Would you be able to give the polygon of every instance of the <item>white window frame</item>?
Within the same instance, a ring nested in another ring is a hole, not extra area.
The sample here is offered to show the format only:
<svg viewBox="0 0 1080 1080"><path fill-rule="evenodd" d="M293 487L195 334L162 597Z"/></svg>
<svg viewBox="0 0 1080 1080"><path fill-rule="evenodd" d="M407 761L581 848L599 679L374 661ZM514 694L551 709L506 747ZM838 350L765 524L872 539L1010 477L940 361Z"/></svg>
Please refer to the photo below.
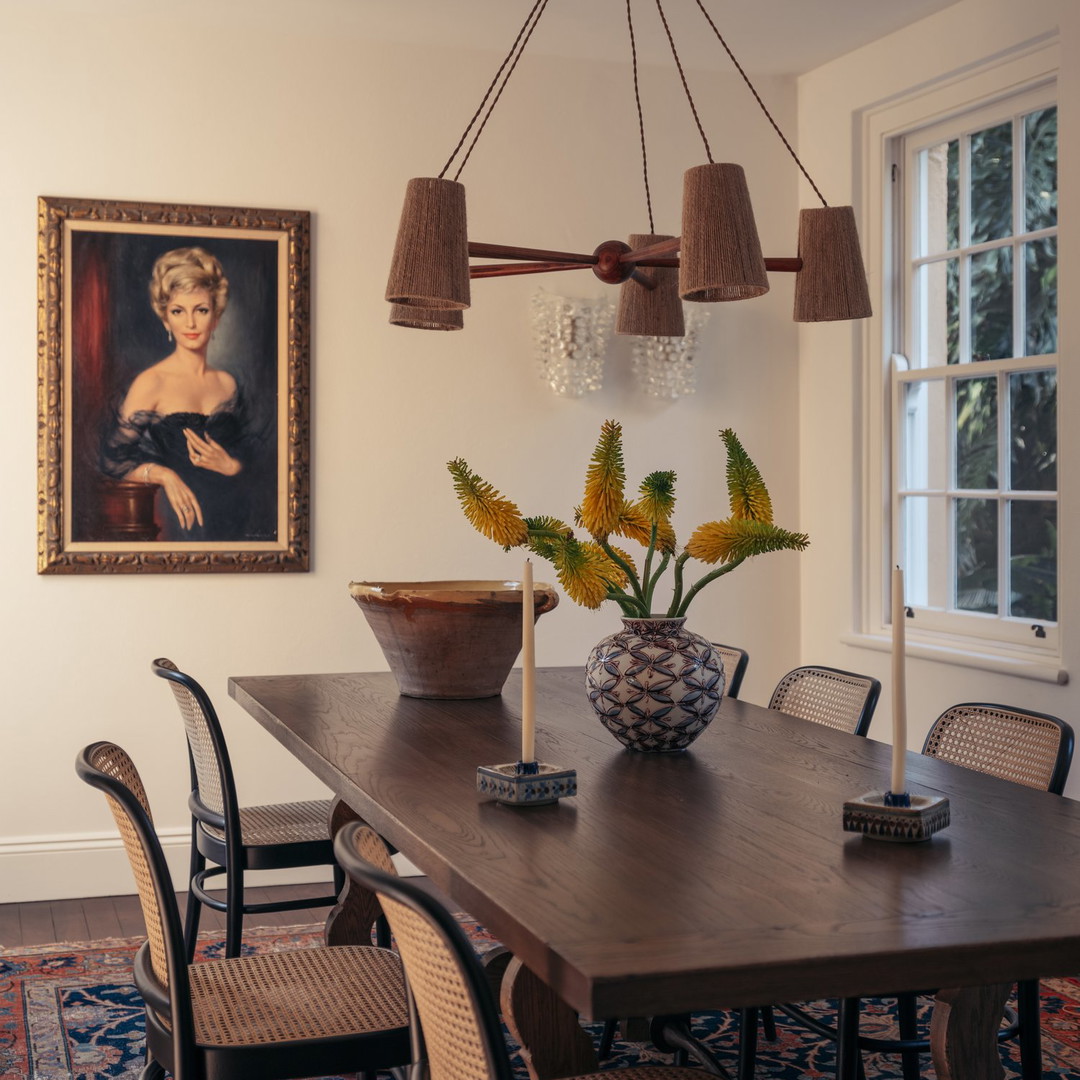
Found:
<svg viewBox="0 0 1080 1080"><path fill-rule="evenodd" d="M1055 35L866 110L860 116L859 136L863 157L860 193L864 210L864 249L871 278L873 307L880 317L862 327L864 365L860 438L866 463L862 475L862 561L859 569L856 643L890 633L889 583L896 539L890 506L896 478L892 461L895 385L906 365L899 353L902 340L899 318L904 310L906 281L896 249L906 215L894 196L903 186L893 182L903 164L896 155L905 135L972 113L971 129L978 130L974 111L985 106L998 116L1001 102L1029 91L1054 97L1061 53ZM935 620L922 610L919 619L906 621L909 654L1056 682L1065 682L1057 627L1047 626L1045 637L999 634L980 637L957 629L956 619ZM979 362L979 374L989 374L1001 362L1011 370L1028 365L1026 361ZM1055 357L1041 357L1029 366L1039 368L1057 366ZM953 365L967 374L975 374L972 365Z"/></svg>

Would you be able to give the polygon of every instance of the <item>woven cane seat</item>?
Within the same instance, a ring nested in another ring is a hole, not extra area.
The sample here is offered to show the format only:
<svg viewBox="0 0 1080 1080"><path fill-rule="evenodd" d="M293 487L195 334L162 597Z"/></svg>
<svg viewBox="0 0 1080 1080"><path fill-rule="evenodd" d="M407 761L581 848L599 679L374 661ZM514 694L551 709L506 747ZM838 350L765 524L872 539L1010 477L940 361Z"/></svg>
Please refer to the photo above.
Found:
<svg viewBox="0 0 1080 1080"><path fill-rule="evenodd" d="M617 1073L619 1080L701 1080L705 1074L701 1069L656 1065L646 1065L618 1068ZM611 1080L614 1070L608 1070L579 1075L568 1080Z"/></svg>
<svg viewBox="0 0 1080 1080"><path fill-rule="evenodd" d="M83 780L104 793L118 825L137 885L149 940L134 956L133 979L146 1004L147 1067L141 1075L149 1080L165 1075L211 1077L221 1080L271 1080L361 1072L364 1076L397 1069L410 1063L409 1016L403 968L398 955L387 949L364 946L315 947L254 956L189 963L171 874L152 821L144 787L129 756L115 744L105 742L89 745L78 757L75 768Z"/></svg>
<svg viewBox="0 0 1080 1080"><path fill-rule="evenodd" d="M325 1038L332 1039L404 1027L409 1023L401 964L396 954L388 950L359 946L343 947L303 949L250 957L206 961L188 966L196 1043L202 1046L250 1045Z"/></svg>
<svg viewBox="0 0 1080 1080"><path fill-rule="evenodd" d="M874 678L826 667L810 666L794 669L781 679L774 690L769 707L803 719L858 735L866 735L880 692L880 682Z"/></svg>
<svg viewBox="0 0 1080 1080"><path fill-rule="evenodd" d="M319 800L239 808L242 841L245 845L252 846L288 844L316 841L329 841L329 818L331 807L331 800ZM225 830L204 823L203 829L225 842Z"/></svg>
<svg viewBox="0 0 1080 1080"><path fill-rule="evenodd" d="M966 703L951 707L936 721L925 742L923 753L964 767L1037 789L1061 792L1055 784L1055 777L1060 771L1059 761L1066 725L1056 718L997 705L978 703ZM1071 731L1067 739L1071 748Z"/></svg>

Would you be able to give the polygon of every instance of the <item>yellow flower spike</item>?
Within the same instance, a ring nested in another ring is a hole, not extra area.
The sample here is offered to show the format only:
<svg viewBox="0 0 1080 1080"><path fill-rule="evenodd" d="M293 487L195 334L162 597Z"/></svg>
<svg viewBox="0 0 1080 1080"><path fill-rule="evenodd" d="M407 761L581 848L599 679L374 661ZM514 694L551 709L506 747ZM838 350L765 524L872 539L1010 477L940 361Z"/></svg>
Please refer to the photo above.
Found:
<svg viewBox="0 0 1080 1080"><path fill-rule="evenodd" d="M803 550L810 544L807 534L791 532L768 523L733 517L726 520L710 522L701 525L695 530L685 548L691 556L707 564L732 562L768 552L783 550Z"/></svg>
<svg viewBox="0 0 1080 1080"><path fill-rule="evenodd" d="M596 609L606 600L610 585L620 586L626 580L625 575L608 557L597 543L590 541L582 542L571 540L550 557L556 569L558 581L572 600L590 609Z"/></svg>
<svg viewBox="0 0 1080 1080"><path fill-rule="evenodd" d="M465 461L459 458L448 463L447 467L453 477L455 491L467 518L474 527L484 535L507 548L514 547L527 543L528 533L525 522L516 505L503 497L493 486L471 471Z"/></svg>
<svg viewBox="0 0 1080 1080"><path fill-rule="evenodd" d="M582 524L593 537L602 540L615 530L624 501L625 474L621 440L621 426L617 421L609 420L603 423L599 440L593 454L587 474L584 498L580 509Z"/></svg>
<svg viewBox="0 0 1080 1080"><path fill-rule="evenodd" d="M733 518L747 519L770 524L773 519L771 500L762 476L757 467L747 454L733 430L729 428L719 432L727 448L727 477L731 514Z"/></svg>
<svg viewBox="0 0 1080 1080"><path fill-rule="evenodd" d="M651 540L653 519L645 508L645 500L640 500L636 503L624 503L620 518L613 532L617 535L636 541L647 548ZM663 553L674 554L676 546L676 539L673 527L668 520L662 519L657 522L656 548Z"/></svg>
<svg viewBox="0 0 1080 1080"><path fill-rule="evenodd" d="M638 504L650 521L666 522L674 511L675 501L675 486L676 474L672 471L659 471L649 474L642 482L639 489L641 497Z"/></svg>

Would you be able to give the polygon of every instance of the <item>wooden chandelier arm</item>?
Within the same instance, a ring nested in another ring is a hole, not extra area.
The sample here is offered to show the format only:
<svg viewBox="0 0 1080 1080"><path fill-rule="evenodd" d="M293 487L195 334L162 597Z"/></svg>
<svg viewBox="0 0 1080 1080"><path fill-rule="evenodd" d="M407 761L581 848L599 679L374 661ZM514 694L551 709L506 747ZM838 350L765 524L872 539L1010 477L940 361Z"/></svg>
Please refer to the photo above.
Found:
<svg viewBox="0 0 1080 1080"><path fill-rule="evenodd" d="M483 264L470 266L470 278L474 279L515 275L543 273L566 270L576 270L589 269L591 264L572 262L524 262L504 264Z"/></svg>
<svg viewBox="0 0 1080 1080"><path fill-rule="evenodd" d="M550 262L594 265L598 260L596 254L571 253L515 246L490 244L470 241L468 245L469 257L478 257L512 259L535 260Z"/></svg>

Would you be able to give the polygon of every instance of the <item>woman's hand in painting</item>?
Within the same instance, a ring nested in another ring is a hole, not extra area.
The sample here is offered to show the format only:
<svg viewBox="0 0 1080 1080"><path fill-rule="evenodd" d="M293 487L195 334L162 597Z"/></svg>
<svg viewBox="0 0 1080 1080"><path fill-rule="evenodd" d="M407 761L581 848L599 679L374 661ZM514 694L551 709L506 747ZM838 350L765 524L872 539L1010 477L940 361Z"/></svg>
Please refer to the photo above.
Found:
<svg viewBox="0 0 1080 1080"><path fill-rule="evenodd" d="M227 476L236 476L243 468L240 462L227 453L224 448L210 437L201 437L186 427L184 433L187 440L189 459L195 466Z"/></svg>
<svg viewBox="0 0 1080 1080"><path fill-rule="evenodd" d="M188 486L175 471L164 466L158 465L153 468L152 481L160 485L184 530L190 530L196 522L201 526L204 524L202 510L197 498Z"/></svg>

